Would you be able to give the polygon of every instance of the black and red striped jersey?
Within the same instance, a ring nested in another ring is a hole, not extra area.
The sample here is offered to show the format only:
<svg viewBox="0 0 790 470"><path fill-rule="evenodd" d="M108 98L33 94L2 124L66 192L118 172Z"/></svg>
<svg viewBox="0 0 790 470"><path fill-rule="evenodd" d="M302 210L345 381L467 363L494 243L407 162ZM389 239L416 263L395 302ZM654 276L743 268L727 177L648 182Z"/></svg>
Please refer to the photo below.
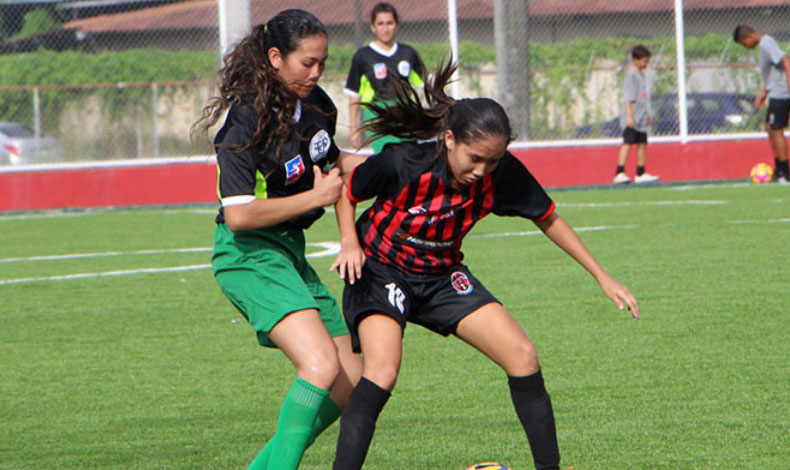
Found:
<svg viewBox="0 0 790 470"><path fill-rule="evenodd" d="M352 172L348 186L348 197L355 202L375 198L374 204L359 217L356 226L359 239L367 257L392 266L407 274L441 274L461 262L463 255L461 251L462 240L476 222L490 213L503 216L519 216L535 220L546 219L554 210L555 204L524 165L509 152L502 157L494 171L464 189L457 190L451 186L446 159L437 155L438 149L435 142L419 143L411 142L387 145L381 153L368 159Z"/></svg>

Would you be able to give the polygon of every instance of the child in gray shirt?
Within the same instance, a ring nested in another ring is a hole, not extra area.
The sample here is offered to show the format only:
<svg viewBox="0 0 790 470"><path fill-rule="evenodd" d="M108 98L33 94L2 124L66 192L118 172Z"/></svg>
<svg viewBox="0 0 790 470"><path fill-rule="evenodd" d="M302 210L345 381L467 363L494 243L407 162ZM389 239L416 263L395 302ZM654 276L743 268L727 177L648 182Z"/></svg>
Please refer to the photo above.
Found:
<svg viewBox="0 0 790 470"><path fill-rule="evenodd" d="M620 118L620 123L623 130L623 143L620 149L614 182L616 184L630 183L631 179L625 172L625 164L632 147L636 145L637 161L637 168L634 183L644 183L657 181L659 177L645 172L647 140L647 133L651 125L651 112L649 87L645 72L651 57L650 51L642 45L636 45L631 51L633 65L627 68L623 89L623 106Z"/></svg>

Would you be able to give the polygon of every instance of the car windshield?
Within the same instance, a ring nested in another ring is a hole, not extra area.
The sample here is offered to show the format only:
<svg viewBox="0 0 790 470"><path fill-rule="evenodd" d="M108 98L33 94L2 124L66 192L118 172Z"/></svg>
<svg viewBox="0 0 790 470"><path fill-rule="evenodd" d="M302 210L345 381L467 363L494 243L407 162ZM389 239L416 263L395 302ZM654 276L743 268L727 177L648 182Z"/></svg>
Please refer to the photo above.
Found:
<svg viewBox="0 0 790 470"><path fill-rule="evenodd" d="M30 137L34 137L34 132L28 128L20 124L16 123L0 123L0 133L1 133L9 137L26 138Z"/></svg>

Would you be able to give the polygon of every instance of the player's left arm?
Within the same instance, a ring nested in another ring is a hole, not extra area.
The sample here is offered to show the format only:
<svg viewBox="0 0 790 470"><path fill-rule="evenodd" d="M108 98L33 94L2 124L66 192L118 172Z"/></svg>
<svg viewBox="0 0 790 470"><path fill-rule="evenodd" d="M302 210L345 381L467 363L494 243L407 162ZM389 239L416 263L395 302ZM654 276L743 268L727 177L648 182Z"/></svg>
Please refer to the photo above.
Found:
<svg viewBox="0 0 790 470"><path fill-rule="evenodd" d="M348 279L350 284L354 284L355 280L361 278L362 268L365 261L364 251L359 242L356 230L355 221L356 204L349 198L348 191L349 180L343 186L340 197L335 205L336 216L341 240L341 249L332 265L330 267L330 271L338 270L338 274L341 279Z"/></svg>
<svg viewBox="0 0 790 470"><path fill-rule="evenodd" d="M598 282L604 293L608 297L621 309L628 307L633 318L640 318L638 303L628 289L613 278L607 273L594 257L568 223L554 211L553 213L543 220L535 220L534 222L546 236L567 253L590 273Z"/></svg>
<svg viewBox="0 0 790 470"><path fill-rule="evenodd" d="M335 166L339 169L340 173L346 178L353 170L357 166L368 158L370 154L359 154L340 150L337 161Z"/></svg>
<svg viewBox="0 0 790 470"><path fill-rule="evenodd" d="M784 55L781 60L781 63L784 70L786 80L788 85L788 89L790 89L790 58L786 55Z"/></svg>

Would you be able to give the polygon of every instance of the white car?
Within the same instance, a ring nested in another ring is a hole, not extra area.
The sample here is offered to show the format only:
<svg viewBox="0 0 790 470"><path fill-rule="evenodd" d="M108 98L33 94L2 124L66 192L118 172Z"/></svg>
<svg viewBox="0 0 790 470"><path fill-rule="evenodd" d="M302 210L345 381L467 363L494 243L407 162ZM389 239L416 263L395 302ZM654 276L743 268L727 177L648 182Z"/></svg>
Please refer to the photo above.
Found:
<svg viewBox="0 0 790 470"><path fill-rule="evenodd" d="M64 160L64 154L58 139L43 135L36 138L35 132L22 124L14 122L0 122L0 166L9 165L14 166L31 164L59 162Z"/></svg>

